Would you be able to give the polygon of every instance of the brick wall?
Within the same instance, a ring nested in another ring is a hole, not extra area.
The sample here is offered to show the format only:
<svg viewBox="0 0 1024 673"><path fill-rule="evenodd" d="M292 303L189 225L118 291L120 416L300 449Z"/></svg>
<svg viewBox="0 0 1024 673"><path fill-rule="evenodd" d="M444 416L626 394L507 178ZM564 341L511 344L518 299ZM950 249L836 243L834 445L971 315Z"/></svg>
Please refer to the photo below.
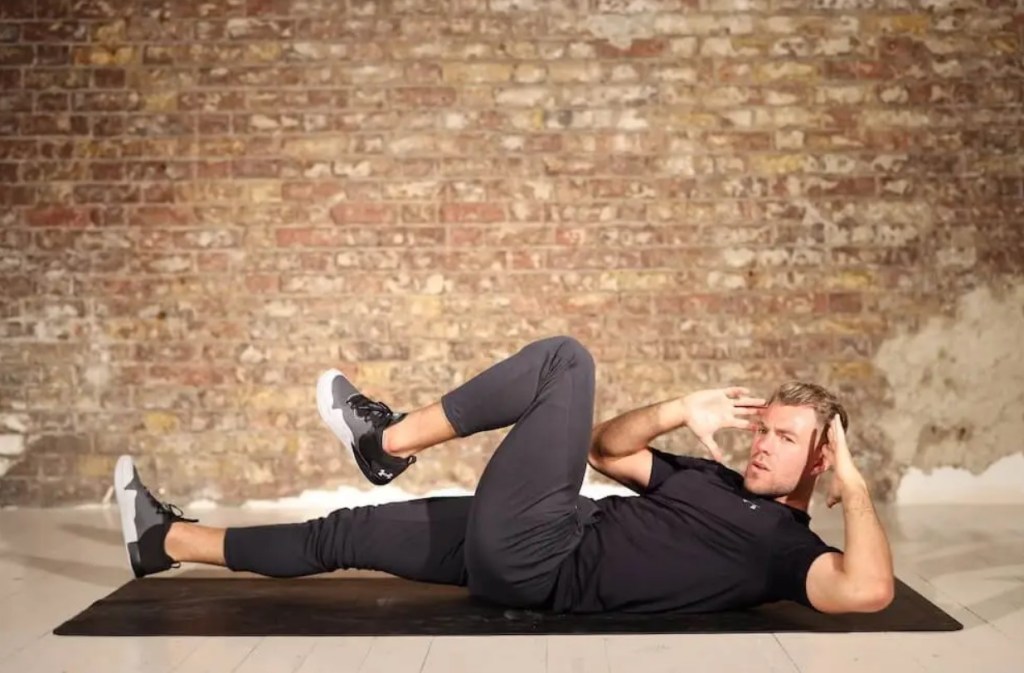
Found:
<svg viewBox="0 0 1024 673"><path fill-rule="evenodd" d="M1007 0L4 0L0 5L0 504L58 504L102 498L117 454L130 450L167 495L232 502L362 482L318 424L311 387L319 371L334 364L398 409L420 406L534 338L568 332L589 346L598 363L598 419L705 386L739 382L764 393L788 377L810 378L841 391L851 412L857 457L880 495L890 498L906 465L894 457L893 439L871 420L892 403L892 382L873 360L882 343L950 312L966 291L1020 282L1024 265L1022 38L1024 3ZM502 430L440 446L402 478L409 491L473 483ZM694 453L688 433L673 433L658 445ZM745 437L722 440L738 463Z"/></svg>

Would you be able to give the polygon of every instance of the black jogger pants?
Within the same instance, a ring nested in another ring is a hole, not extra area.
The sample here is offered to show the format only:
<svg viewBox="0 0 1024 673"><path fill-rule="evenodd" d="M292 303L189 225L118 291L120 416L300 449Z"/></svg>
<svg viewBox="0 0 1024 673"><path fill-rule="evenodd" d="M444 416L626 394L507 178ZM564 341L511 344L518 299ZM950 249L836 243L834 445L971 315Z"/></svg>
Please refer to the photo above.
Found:
<svg viewBox="0 0 1024 673"><path fill-rule="evenodd" d="M459 437L513 425L488 462L473 496L429 498L371 506L338 509L326 516L300 523L227 529L224 552L228 568L278 577L293 577L348 568L379 570L413 580L467 586L473 595L515 607L543 606L550 597L560 564L573 552L597 509L593 502L579 495L585 473L593 421L595 361L574 337L558 336L534 341L506 359L498 362L442 397L442 408Z"/></svg>

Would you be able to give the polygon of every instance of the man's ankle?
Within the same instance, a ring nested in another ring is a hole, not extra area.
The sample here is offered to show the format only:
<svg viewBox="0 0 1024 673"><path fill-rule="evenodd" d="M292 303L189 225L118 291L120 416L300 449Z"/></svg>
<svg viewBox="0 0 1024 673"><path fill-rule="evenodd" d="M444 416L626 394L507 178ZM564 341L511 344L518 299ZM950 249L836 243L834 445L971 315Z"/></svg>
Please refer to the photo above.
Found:
<svg viewBox="0 0 1024 673"><path fill-rule="evenodd" d="M392 456L399 456L400 454L396 452L398 447L396 446L393 430L393 428L398 424L394 424L385 428L382 434L382 448L385 453Z"/></svg>
<svg viewBox="0 0 1024 673"><path fill-rule="evenodd" d="M169 525L166 532L163 543L164 553L174 562L179 562L176 553L181 552L178 548L178 536L181 532L181 527L188 524L176 521L172 521Z"/></svg>

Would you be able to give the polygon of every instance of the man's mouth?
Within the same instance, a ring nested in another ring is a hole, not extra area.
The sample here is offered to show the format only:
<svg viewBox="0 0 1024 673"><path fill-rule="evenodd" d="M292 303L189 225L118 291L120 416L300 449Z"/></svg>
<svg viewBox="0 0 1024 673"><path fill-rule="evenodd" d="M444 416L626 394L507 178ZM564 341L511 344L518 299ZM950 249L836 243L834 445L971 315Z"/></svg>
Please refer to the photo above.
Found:
<svg viewBox="0 0 1024 673"><path fill-rule="evenodd" d="M752 466L756 469L758 469L764 471L769 471L767 467L762 463L758 461L752 461Z"/></svg>

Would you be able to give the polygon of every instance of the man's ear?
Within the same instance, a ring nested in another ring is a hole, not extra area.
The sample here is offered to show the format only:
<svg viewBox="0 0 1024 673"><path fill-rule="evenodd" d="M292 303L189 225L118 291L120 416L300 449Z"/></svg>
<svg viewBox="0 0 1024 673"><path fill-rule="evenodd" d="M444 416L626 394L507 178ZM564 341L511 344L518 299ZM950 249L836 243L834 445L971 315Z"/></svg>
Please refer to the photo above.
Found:
<svg viewBox="0 0 1024 673"><path fill-rule="evenodd" d="M811 474L817 476L823 473L832 467L830 455L830 452L826 450L828 445L828 434L827 429L815 429L813 437L813 443L815 447L811 453L812 466L811 467Z"/></svg>

